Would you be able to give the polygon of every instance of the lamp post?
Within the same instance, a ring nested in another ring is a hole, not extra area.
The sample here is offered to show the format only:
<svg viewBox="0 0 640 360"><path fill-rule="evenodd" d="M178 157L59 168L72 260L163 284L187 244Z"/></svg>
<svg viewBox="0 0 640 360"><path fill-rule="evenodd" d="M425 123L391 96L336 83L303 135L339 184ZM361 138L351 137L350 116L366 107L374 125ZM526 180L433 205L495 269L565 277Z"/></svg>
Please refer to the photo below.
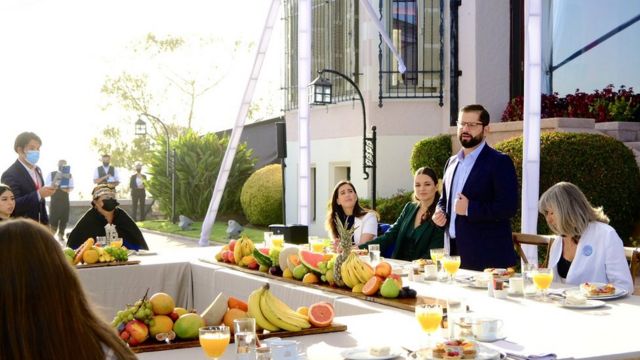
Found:
<svg viewBox="0 0 640 360"><path fill-rule="evenodd" d="M376 126L372 126L372 136L367 138L366 115L364 100L359 88L355 82L345 75L335 70L329 69L318 70L319 75L310 85L311 88L309 94L311 104L318 105L327 105L332 103L333 89L331 81L323 76L326 73L334 74L344 79L354 87L361 103L363 119L363 171L364 175L363 179L366 180L370 178L369 169L371 169L372 175L371 205L374 210L376 207L376 143L377 139L376 132Z"/></svg>
<svg viewBox="0 0 640 360"><path fill-rule="evenodd" d="M164 131L167 143L166 152L166 175L168 178L171 174L171 220L173 224L176 221L175 214L175 149L173 152L173 157L171 160L170 139L168 130L165 124L156 116L146 113L141 113L138 119L135 123L135 134L139 136L147 136L147 131L146 122L142 118L143 116L158 122L162 127Z"/></svg>

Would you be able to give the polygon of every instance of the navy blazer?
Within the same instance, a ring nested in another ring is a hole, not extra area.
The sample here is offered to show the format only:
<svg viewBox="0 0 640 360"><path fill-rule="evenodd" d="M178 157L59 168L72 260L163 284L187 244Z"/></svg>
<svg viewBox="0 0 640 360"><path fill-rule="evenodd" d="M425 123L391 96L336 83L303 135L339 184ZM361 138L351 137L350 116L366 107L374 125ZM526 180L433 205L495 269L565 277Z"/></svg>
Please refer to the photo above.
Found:
<svg viewBox="0 0 640 360"><path fill-rule="evenodd" d="M49 220L47 215L45 198L38 200L36 185L28 172L20 161L16 160L2 175L0 181L10 187L15 197L16 205L12 217L25 217L30 218L43 224L48 224ZM36 167L36 171L41 183L44 187L44 180L40 168Z"/></svg>
<svg viewBox="0 0 640 360"><path fill-rule="evenodd" d="M512 240L511 218L515 215L518 208L518 185L514 164L510 157L492 148L485 144L468 176L464 186L462 192L469 200L467 216L456 216L455 226L456 231L455 246L461 258L461 268L481 271L486 268L493 267L502 268L515 265L517 259ZM447 161L444 172L443 187L443 193L437 206L447 214L447 220L454 209L451 198L457 194L449 194L458 163L456 154ZM449 219L445 226L446 245L450 242L448 230Z"/></svg>

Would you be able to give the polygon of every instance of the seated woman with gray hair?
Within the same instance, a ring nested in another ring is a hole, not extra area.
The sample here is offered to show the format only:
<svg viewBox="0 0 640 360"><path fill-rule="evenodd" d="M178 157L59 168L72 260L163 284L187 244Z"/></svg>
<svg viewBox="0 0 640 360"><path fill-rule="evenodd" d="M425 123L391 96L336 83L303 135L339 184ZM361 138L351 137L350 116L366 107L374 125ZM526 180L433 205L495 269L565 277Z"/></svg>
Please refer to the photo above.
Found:
<svg viewBox="0 0 640 360"><path fill-rule="evenodd" d="M540 213L544 215L548 225L552 232L558 235L551 247L548 266L554 270L554 280L576 285L587 282L611 283L617 288L626 290L630 293L634 291L633 283L625 255L623 244L615 229L608 225L609 219L604 213L602 207L594 208L576 185L568 182L561 182L554 185L541 195L538 206Z"/></svg>
<svg viewBox="0 0 640 360"><path fill-rule="evenodd" d="M92 203L92 208L85 213L75 226L69 236L67 245L72 248L75 249L84 243L90 237L94 238L107 235L105 227L107 224L114 225L119 237L123 239L123 245L132 250L148 249L146 242L139 228L127 213L122 209L118 207L115 190L111 185L105 184L100 184L95 187L92 192L93 199Z"/></svg>

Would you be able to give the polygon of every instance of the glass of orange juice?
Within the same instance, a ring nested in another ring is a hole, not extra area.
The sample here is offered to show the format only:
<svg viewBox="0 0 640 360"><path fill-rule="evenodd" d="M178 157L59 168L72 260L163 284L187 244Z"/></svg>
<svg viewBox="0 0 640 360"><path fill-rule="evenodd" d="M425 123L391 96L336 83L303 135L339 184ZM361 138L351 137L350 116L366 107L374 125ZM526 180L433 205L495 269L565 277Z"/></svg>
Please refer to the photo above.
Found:
<svg viewBox="0 0 640 360"><path fill-rule="evenodd" d="M460 256L454 255L447 255L442 258L442 265L449 277L449 283L452 283L456 272L457 272L460 267L461 261Z"/></svg>
<svg viewBox="0 0 640 360"><path fill-rule="evenodd" d="M427 333L428 337L428 346L431 346L432 335L440 328L443 316L443 311L441 305L431 305L421 304L415 306L415 316L423 331Z"/></svg>
<svg viewBox="0 0 640 360"><path fill-rule="evenodd" d="M230 341L230 330L228 326L221 325L223 326L210 326L199 328L199 342L205 354L209 359L216 360L220 358L224 353Z"/></svg>
<svg viewBox="0 0 640 360"><path fill-rule="evenodd" d="M541 291L542 295L542 301L548 301L547 290L550 286L553 280L553 270L550 268L539 268L534 270L532 274L532 279L537 289Z"/></svg>
<svg viewBox="0 0 640 360"><path fill-rule="evenodd" d="M284 235L282 234L275 234L271 236L271 241L272 247L282 249L284 245Z"/></svg>

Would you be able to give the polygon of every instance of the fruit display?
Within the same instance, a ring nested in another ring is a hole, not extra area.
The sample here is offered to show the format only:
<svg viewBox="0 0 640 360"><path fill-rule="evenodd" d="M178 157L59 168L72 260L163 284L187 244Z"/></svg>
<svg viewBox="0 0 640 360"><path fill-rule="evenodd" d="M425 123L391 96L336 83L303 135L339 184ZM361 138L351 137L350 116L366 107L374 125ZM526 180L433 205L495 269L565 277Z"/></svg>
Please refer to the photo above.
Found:
<svg viewBox="0 0 640 360"><path fill-rule="evenodd" d="M234 264L256 270L258 269L260 265L257 261L253 254L255 247L253 241L244 234L240 239L230 241L227 245L223 246L222 250L215 255L217 261Z"/></svg>
<svg viewBox="0 0 640 360"><path fill-rule="evenodd" d="M63 249L63 252L71 264L75 265L82 264L110 263L115 262L124 262L128 261L128 250L119 243L112 246L102 247L96 244L93 238L89 238L80 246L75 250L68 248Z"/></svg>
<svg viewBox="0 0 640 360"><path fill-rule="evenodd" d="M137 346L147 342L165 342L177 339L194 339L198 337L198 329L205 325L205 319L201 316L180 307L175 307L175 301L169 294L158 292L147 298L148 289L144 296L132 305L127 305L125 309L118 311L111 324L117 331L121 339L131 346Z"/></svg>

